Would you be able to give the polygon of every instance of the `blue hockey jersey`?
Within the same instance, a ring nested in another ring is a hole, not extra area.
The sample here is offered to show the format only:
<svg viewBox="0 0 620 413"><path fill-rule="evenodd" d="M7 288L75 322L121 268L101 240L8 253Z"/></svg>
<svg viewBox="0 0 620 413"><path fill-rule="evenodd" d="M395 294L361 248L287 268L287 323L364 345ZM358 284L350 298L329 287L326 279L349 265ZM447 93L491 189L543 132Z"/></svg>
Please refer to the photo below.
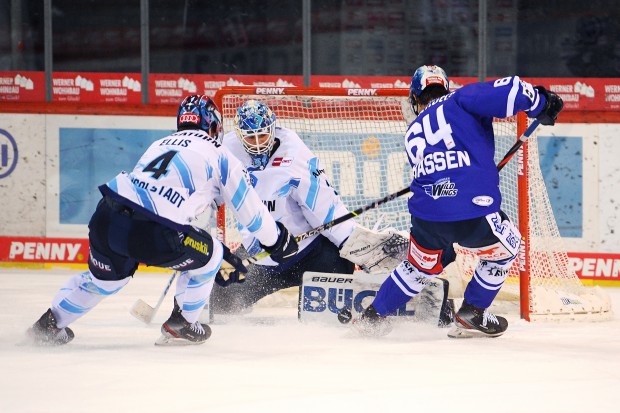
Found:
<svg viewBox="0 0 620 413"><path fill-rule="evenodd" d="M494 161L495 143L492 123L494 118L505 118L524 110L530 118L537 116L545 106L545 98L530 84L514 76L483 83L470 84L431 102L410 125L405 136L406 149L410 164L413 168L412 193L408 203L410 213L418 218L430 221L456 221L480 217L500 210L501 198L499 187L499 175Z"/></svg>

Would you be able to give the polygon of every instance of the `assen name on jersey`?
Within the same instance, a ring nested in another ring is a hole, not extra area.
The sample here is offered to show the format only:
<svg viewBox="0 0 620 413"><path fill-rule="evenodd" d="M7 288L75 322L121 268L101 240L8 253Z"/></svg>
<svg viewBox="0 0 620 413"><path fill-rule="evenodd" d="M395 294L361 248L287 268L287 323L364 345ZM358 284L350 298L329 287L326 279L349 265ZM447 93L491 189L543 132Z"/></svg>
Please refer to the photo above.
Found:
<svg viewBox="0 0 620 413"><path fill-rule="evenodd" d="M420 176L451 169L460 168L464 166L470 166L471 164L469 153L466 151L457 150L457 151L436 152L425 155L421 162L420 162L413 168L414 179Z"/></svg>

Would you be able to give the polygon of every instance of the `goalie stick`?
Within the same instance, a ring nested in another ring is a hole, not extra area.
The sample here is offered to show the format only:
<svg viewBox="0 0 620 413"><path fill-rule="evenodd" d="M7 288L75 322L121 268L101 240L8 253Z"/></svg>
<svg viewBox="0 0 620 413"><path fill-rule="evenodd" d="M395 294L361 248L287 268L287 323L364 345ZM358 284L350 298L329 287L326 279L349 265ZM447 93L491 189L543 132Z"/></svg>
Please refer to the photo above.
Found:
<svg viewBox="0 0 620 413"><path fill-rule="evenodd" d="M332 227L355 217L368 210L376 208L381 205L397 198L412 191L409 186L365 206L359 208L334 220L301 234L295 237L295 241L299 242L305 239L318 234ZM501 161L497 164L497 170L501 171L523 144L531 135L539 125L539 120L534 120L505 155ZM264 251L248 259L248 261L255 262L268 256L267 252Z"/></svg>
<svg viewBox="0 0 620 413"><path fill-rule="evenodd" d="M318 234L335 226L341 223L351 219L371 209L376 208L381 205L397 198L411 191L409 187L401 189L397 192L375 201L373 203L366 205L324 224L299 235L294 238L298 242ZM271 255L265 251L264 251L254 256L247 259L251 262L254 262Z"/></svg>

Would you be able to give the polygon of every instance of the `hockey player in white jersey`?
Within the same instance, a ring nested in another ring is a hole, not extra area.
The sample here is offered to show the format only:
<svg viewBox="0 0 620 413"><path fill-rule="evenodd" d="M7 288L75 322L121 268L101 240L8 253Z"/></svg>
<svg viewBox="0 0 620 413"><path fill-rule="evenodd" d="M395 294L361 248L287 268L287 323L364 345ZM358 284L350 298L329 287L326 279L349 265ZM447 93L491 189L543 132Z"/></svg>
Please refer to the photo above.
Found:
<svg viewBox="0 0 620 413"><path fill-rule="evenodd" d="M246 167L253 186L274 218L284 224L295 236L331 221L349 212L330 183L318 159L293 130L276 125L276 115L263 101L249 100L238 108L235 120L235 130L224 136L223 143ZM303 273L309 271L331 273L353 274L356 264L370 272L379 272L382 278L400 263L408 241L395 231L373 231L363 228L350 219L319 234L300 241L298 254L292 259L283 264L266 257L249 266L249 271L244 278L239 278L236 272L229 278L218 277L212 294L211 309L214 313L233 313L251 306L260 299L281 289L301 285ZM236 251L243 257L258 255L262 250L261 245L253 234L242 226L243 244L242 252Z"/></svg>
<svg viewBox="0 0 620 413"><path fill-rule="evenodd" d="M89 270L71 278L54 297L52 305L26 333L37 345L63 345L74 339L74 333L68 326L88 312L106 297L114 294L126 285L135 272L139 263L179 271L173 312L161 328L162 336L155 344L201 344L212 334L209 326L198 321L201 312L208 301L217 272L226 256L224 247L206 232L196 227L196 217L210 209L217 198L232 206L238 219L256 239L261 248L269 252L274 262L284 263L297 252L297 244L285 226L273 219L250 184L241 163L221 145L222 120L216 105L207 96L193 95L182 100L177 115L177 132L155 142L147 149L131 172L123 172L99 188L103 196L89 223ZM234 262L239 271L245 271L244 266Z"/></svg>

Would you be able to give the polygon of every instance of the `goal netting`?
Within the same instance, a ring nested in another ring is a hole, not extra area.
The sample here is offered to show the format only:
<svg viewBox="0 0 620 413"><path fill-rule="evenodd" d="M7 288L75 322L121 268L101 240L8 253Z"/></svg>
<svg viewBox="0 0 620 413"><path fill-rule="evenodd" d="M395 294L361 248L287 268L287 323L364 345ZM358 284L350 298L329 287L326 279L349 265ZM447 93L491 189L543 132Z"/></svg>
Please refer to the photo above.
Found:
<svg viewBox="0 0 620 413"><path fill-rule="evenodd" d="M276 113L277 124L296 131L321 162L326 174L348 208L354 210L409 186L412 173L404 148L404 133L414 116L407 99L408 89L336 89L300 88L225 87L216 94L215 100L222 112L225 133L233 130L233 121L237 108L248 99L262 100ZM499 307L498 312L519 312L521 317L528 320L545 319L576 319L583 318L604 319L611 316L610 300L599 287L585 287L569 266L569 260L557 227L538 161L537 139L535 133L501 172L502 208L518 226L525 240L518 262L513 265L508 278L494 305ZM407 195L359 215L356 221L367 228L390 226L402 231L408 231L410 218L407 208ZM451 296L459 300L476 266L478 258L457 246L458 260L449 266L443 276L450 280ZM496 162L500 161L527 126L527 118L523 116L495 121L496 147ZM233 216L222 208L219 216L218 235L234 251L241 241Z"/></svg>

